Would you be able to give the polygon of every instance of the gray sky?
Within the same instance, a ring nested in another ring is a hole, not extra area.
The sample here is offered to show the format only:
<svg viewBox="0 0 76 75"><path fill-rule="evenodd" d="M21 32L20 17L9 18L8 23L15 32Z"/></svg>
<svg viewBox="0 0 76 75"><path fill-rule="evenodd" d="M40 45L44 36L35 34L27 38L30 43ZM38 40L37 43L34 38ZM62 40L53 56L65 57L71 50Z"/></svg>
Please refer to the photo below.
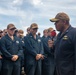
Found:
<svg viewBox="0 0 76 75"><path fill-rule="evenodd" d="M75 27L76 27L75 25L76 23L76 0L60 0L62 1L58 0L60 1L56 0L0 0L0 29L5 29L9 23L11 23L15 24L15 26L19 29L23 29L25 32L26 35L26 28L30 26L32 22L33 23L37 23L39 25L39 29L38 32L41 32L42 35L42 31L45 29L50 28L48 27L53 27L54 29L54 24L49 21L49 19L55 17L55 15L59 12L64 12L68 14L70 18L70 24Z"/></svg>

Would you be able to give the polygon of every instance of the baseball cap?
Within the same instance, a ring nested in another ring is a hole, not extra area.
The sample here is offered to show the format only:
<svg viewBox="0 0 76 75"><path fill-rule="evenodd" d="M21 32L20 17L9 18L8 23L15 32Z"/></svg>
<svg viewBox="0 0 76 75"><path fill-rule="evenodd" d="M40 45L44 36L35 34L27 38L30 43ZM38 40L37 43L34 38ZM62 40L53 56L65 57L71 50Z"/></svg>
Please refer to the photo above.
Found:
<svg viewBox="0 0 76 75"><path fill-rule="evenodd" d="M49 29L48 27L48 32L55 30L51 27Z"/></svg>
<svg viewBox="0 0 76 75"><path fill-rule="evenodd" d="M30 27L31 28L37 28L38 30L38 25L36 23L32 23Z"/></svg>
<svg viewBox="0 0 76 75"><path fill-rule="evenodd" d="M8 24L7 29L15 29L17 28L13 25L15 24Z"/></svg>
<svg viewBox="0 0 76 75"><path fill-rule="evenodd" d="M20 29L19 31L18 29L18 33L21 35L25 34L24 33L24 31Z"/></svg>
<svg viewBox="0 0 76 75"><path fill-rule="evenodd" d="M70 20L69 16L65 13L63 12L58 13L55 17L55 18L50 19L51 22L55 22L61 19L61 20L65 20L69 21Z"/></svg>
<svg viewBox="0 0 76 75"><path fill-rule="evenodd" d="M24 31L20 29L19 31L18 29L18 32L23 34L24 32Z"/></svg>

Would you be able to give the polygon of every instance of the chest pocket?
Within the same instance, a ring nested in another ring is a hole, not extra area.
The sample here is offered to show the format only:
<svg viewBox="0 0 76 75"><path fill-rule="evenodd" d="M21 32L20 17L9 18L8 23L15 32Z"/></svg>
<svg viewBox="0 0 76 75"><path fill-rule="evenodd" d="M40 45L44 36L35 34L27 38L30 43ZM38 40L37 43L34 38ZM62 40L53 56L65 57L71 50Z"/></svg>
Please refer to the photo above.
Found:
<svg viewBox="0 0 76 75"><path fill-rule="evenodd" d="M13 45L12 41L8 40L6 40L5 45L5 46L7 50L11 50L13 46Z"/></svg>
<svg viewBox="0 0 76 75"><path fill-rule="evenodd" d="M9 41L6 43L7 47L6 45L7 48L18 47L19 45L19 41Z"/></svg>

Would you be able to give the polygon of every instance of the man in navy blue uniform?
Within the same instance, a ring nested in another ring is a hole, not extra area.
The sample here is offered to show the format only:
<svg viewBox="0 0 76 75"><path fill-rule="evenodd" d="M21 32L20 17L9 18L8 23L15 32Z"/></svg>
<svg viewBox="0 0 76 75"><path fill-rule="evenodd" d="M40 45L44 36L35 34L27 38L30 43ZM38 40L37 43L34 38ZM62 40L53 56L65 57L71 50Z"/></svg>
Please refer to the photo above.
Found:
<svg viewBox="0 0 76 75"><path fill-rule="evenodd" d="M51 33L54 29L51 27L47 30L45 30L45 31L47 35L48 36L43 36L42 39L44 49L44 53L45 57L43 60L42 65L42 75L54 75L55 66L54 57L54 53L51 48L51 51L50 48L48 46L48 40L52 40L51 37L52 39Z"/></svg>
<svg viewBox="0 0 76 75"><path fill-rule="evenodd" d="M21 58L21 74L24 74L23 68L24 66L24 32L21 28L19 31L18 29L18 37L20 38L22 47L23 49L23 54Z"/></svg>
<svg viewBox="0 0 76 75"><path fill-rule="evenodd" d="M21 63L20 57L21 57L23 52L20 39L17 37L12 35L14 35L14 32L16 28L13 24L8 24L7 28L7 32L8 32L6 36L5 34L4 38L3 36L0 42L2 55L3 59L2 63L3 61L2 65L3 63L2 68L2 75L20 75L20 63L21 65L20 61Z"/></svg>
<svg viewBox="0 0 76 75"><path fill-rule="evenodd" d="M43 57L43 45L41 39L41 38L36 35L38 29L38 25L36 23L32 23L30 27L30 33L24 38L25 46L24 58L25 64L24 62L25 67L24 67L26 75L41 75L41 65Z"/></svg>
<svg viewBox="0 0 76 75"><path fill-rule="evenodd" d="M0 75L1 75L2 63L2 57L1 46L0 48ZM1 29L0 32L0 39L1 41L3 31Z"/></svg>
<svg viewBox="0 0 76 75"><path fill-rule="evenodd" d="M56 67L57 75L76 75L76 28L73 28L70 24L69 22L70 20L69 16L65 13L63 12L58 13L55 17L55 18L50 19L51 22L55 22L55 26L58 32L59 31L60 32L57 37L57 39L55 45L55 57ZM53 42L51 40L49 47L52 47L53 46Z"/></svg>

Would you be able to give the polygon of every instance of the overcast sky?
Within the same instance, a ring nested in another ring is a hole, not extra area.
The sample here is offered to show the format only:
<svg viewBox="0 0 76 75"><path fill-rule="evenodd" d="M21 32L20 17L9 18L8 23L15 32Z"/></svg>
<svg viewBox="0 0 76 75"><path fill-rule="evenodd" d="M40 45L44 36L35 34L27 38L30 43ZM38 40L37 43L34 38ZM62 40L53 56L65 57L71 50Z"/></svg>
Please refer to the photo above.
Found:
<svg viewBox="0 0 76 75"><path fill-rule="evenodd" d="M30 26L32 22L33 23L37 23L39 25L39 29L38 32L41 32L42 35L42 31L47 28L52 27L54 28L54 24L49 21L49 19L55 17L55 15L59 12L64 12L68 14L70 18L70 24L75 27L76 27L76 0L0 0L0 29L5 29L9 23L11 23L15 24L15 26L19 29L23 29L26 35L26 28Z"/></svg>

